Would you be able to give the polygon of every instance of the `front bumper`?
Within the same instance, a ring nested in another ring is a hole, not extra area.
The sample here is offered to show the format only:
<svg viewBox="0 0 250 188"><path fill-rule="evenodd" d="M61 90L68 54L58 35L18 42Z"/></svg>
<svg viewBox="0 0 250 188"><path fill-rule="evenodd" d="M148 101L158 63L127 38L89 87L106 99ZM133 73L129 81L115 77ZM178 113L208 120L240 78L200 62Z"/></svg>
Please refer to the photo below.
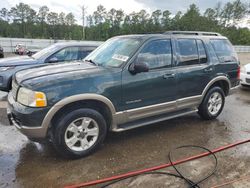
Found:
<svg viewBox="0 0 250 188"><path fill-rule="evenodd" d="M33 108L24 106L19 103L15 101L11 93L11 91L8 96L8 101L7 114L10 124L15 126L18 130L29 138L32 139L42 139L46 138L47 134L47 128L42 127L42 122L44 118L48 111L48 109L46 108Z"/></svg>
<svg viewBox="0 0 250 188"><path fill-rule="evenodd" d="M241 73L240 76L240 83L244 85L249 85L250 87L250 74L245 73Z"/></svg>

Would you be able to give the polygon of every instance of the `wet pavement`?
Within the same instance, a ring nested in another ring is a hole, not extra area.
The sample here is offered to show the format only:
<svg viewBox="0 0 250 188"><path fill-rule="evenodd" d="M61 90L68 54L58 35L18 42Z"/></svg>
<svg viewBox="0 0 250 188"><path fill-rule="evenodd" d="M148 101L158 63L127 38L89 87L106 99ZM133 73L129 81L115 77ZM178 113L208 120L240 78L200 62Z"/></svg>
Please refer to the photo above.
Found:
<svg viewBox="0 0 250 188"><path fill-rule="evenodd" d="M83 182L139 169L150 167L168 162L167 155L170 149L183 145L199 145L207 148L212 149L234 142L250 138L250 89L240 89L237 93L227 98L224 110L217 120L209 121L203 121L195 114L163 122L121 133L110 133L103 145L97 152L85 158L77 160L68 160L60 158L55 152L52 145L48 144L42 145L29 141L14 128L8 125L6 115L5 102L0 102L0 188L5 187L62 187L69 184ZM199 186L204 187L209 187L246 176L250 176L250 142L232 149L227 150L217 154L218 160L218 167L216 173L206 181ZM113 186L116 187L188 187L182 180L170 176L153 175L147 175L126 180ZM213 167L214 163L212 156L179 165L178 168L193 181L196 181L207 175ZM174 160L193 155L204 151L196 149L177 150L174 155ZM241 188L250 187L250 180L243 180L224 187L234 187ZM164 170L174 172L173 168L169 168ZM0 98L4 95L0 93Z"/></svg>

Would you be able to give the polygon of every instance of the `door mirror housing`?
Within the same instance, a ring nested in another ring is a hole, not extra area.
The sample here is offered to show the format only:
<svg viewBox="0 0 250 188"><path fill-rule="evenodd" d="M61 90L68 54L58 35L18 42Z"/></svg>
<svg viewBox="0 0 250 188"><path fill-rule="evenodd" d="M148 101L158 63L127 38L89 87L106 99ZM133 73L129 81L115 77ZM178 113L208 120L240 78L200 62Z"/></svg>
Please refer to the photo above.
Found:
<svg viewBox="0 0 250 188"><path fill-rule="evenodd" d="M131 74L135 74L144 72L148 72L149 70L149 66L148 68L147 64L140 62L142 63L132 63L129 67L129 71Z"/></svg>
<svg viewBox="0 0 250 188"><path fill-rule="evenodd" d="M55 63L59 61L58 58L54 57L50 59L49 58L48 63Z"/></svg>

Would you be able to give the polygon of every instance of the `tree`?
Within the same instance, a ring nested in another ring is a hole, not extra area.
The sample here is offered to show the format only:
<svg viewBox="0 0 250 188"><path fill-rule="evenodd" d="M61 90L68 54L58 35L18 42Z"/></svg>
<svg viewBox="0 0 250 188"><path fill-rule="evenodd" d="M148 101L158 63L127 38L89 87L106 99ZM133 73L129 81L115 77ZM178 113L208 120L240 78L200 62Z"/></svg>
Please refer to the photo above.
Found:
<svg viewBox="0 0 250 188"><path fill-rule="evenodd" d="M250 45L250 32L249 28L241 28L242 26L241 22L244 21L250 25L250 4L243 3L239 0L235 0L225 4L217 3L214 8L208 8L203 15L201 14L199 8L193 3L186 11L178 12L174 15L168 10L155 10L150 14L145 10L136 11L126 15L122 9L112 9L108 10L100 4L92 14L86 16L87 23L85 29L85 39L90 40L105 40L113 36L123 34L146 33L162 33L167 30L197 30L218 32L226 36L235 44L239 44ZM47 6L41 6L37 12L28 5L20 2L19 4L9 9L3 8L0 11L0 36L11 37L51 38L58 39L76 39L78 40L83 38L82 26L77 24L73 13L62 13L51 12Z"/></svg>
<svg viewBox="0 0 250 188"><path fill-rule="evenodd" d="M179 25L181 31L182 30L187 30L191 31L200 30L204 30L202 26L206 24L203 22L203 18L200 14L199 8L194 4L191 4L189 8L185 14L180 18L177 24Z"/></svg>
<svg viewBox="0 0 250 188"><path fill-rule="evenodd" d="M67 37L68 39L72 39L72 31L70 30L71 26L73 26L74 25L76 20L75 19L73 14L71 13L70 13L66 15L65 19L65 23L67 27Z"/></svg>
<svg viewBox="0 0 250 188"><path fill-rule="evenodd" d="M2 8L0 11L0 18L5 21L9 22L9 13L7 9L6 8Z"/></svg>
<svg viewBox="0 0 250 188"><path fill-rule="evenodd" d="M171 17L171 12L167 10L165 10L162 15L161 22L165 30L168 30L171 26L171 19L170 15Z"/></svg>
<svg viewBox="0 0 250 188"><path fill-rule="evenodd" d="M94 23L97 25L98 24L103 23L106 19L106 17L107 13L105 8L101 5L100 4L97 8L97 9L93 14Z"/></svg>
<svg viewBox="0 0 250 188"><path fill-rule="evenodd" d="M249 12L247 4L242 3L240 0L237 0L231 3L231 2L226 3L223 9L222 8L221 16L222 24L225 26L230 26L237 25L235 24L241 20L241 19L245 17L245 15Z"/></svg>
<svg viewBox="0 0 250 188"><path fill-rule="evenodd" d="M65 20L66 25L70 26L74 25L76 21L74 15L71 13L70 13L66 15Z"/></svg>
<svg viewBox="0 0 250 188"><path fill-rule="evenodd" d="M11 13L12 15L15 19L14 21L21 24L22 37L23 36L24 38L26 31L26 25L27 27L26 22L28 21L33 22L33 20L32 20L34 15L36 15L36 12L32 9L31 8L29 5L23 3L19 3L16 7L12 9Z"/></svg>
<svg viewBox="0 0 250 188"><path fill-rule="evenodd" d="M49 10L50 9L46 6L41 6L43 7L40 7L38 12L37 19L37 20L41 27L41 35L44 39L46 35L47 37L46 26L46 20Z"/></svg>
<svg viewBox="0 0 250 188"><path fill-rule="evenodd" d="M65 13L61 12L59 15L59 19L58 17L59 21L60 26L61 25L65 25L66 23Z"/></svg>
<svg viewBox="0 0 250 188"><path fill-rule="evenodd" d="M204 16L208 18L210 20L214 20L214 22L217 18L216 11L214 9L210 8L206 9L206 10L204 14Z"/></svg>
<svg viewBox="0 0 250 188"><path fill-rule="evenodd" d="M47 21L50 26L50 37L53 37L53 39L56 39L56 34L55 36L56 30L56 25L60 24L59 23L58 13L53 12L49 12L51 13L48 13L47 17Z"/></svg>

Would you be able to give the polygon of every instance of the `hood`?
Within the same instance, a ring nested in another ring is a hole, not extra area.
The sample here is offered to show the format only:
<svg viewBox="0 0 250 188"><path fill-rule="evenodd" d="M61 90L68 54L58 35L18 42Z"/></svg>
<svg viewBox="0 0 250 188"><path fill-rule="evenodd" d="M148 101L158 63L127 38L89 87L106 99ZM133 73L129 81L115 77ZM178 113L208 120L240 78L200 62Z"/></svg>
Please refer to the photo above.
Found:
<svg viewBox="0 0 250 188"><path fill-rule="evenodd" d="M39 67L37 68L33 68L25 70L20 71L16 73L15 77L17 82L20 83L25 80L27 80L40 77L45 77L53 75L65 74L69 72L72 73L72 72L76 72L88 70L88 73L90 69L100 69L100 67L86 63L80 62L82 63L69 63L57 64Z"/></svg>
<svg viewBox="0 0 250 188"><path fill-rule="evenodd" d="M5 66L14 66L27 65L39 62L37 60L32 58L33 57L25 56L20 56L18 57L13 57L5 58L0 60L0 67Z"/></svg>

